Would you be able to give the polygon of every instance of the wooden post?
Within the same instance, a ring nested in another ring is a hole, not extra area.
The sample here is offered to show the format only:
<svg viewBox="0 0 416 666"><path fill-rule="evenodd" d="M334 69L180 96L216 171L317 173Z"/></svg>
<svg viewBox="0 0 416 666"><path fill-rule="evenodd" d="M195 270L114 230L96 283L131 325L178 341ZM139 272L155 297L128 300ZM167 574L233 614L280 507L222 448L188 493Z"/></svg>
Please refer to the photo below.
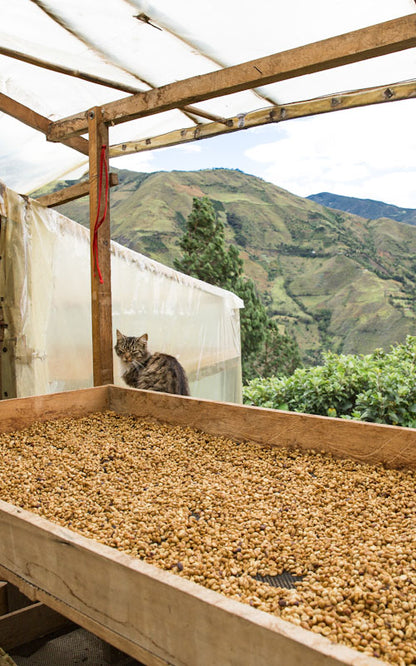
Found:
<svg viewBox="0 0 416 666"><path fill-rule="evenodd" d="M91 298L92 320L93 370L94 386L113 383L112 324L111 277L110 226L110 209L109 205L103 222L96 232L96 220L100 220L104 214L106 202L109 198L109 190L106 185L105 165L108 173L108 128L101 120L101 107L95 107L88 111L89 155L90 232L91 246ZM97 256L94 257L93 245L95 234ZM97 258L102 278L101 283L96 263ZM104 164L101 159L102 149L105 145ZM101 173L101 201L100 198L100 171Z"/></svg>

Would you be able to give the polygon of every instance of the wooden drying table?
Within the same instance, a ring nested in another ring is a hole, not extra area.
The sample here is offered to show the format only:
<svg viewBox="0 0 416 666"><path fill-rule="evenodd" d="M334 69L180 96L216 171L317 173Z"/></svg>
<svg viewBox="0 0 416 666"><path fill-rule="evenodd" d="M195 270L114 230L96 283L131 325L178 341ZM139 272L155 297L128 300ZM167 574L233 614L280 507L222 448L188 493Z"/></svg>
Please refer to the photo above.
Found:
<svg viewBox="0 0 416 666"><path fill-rule="evenodd" d="M181 665L296 666L375 665L383 662L348 647L332 643L324 637L232 599L54 524L32 513L0 501L0 578L12 584L33 601L40 602L135 658L151 666L174 664ZM110 409L116 412L155 418L168 423L196 427L207 432L270 445L323 450L335 455L369 463L382 462L389 466L416 468L416 430L256 408L109 386L49 395L1 401L0 406L0 431L8 432L24 428L36 421L79 416Z"/></svg>

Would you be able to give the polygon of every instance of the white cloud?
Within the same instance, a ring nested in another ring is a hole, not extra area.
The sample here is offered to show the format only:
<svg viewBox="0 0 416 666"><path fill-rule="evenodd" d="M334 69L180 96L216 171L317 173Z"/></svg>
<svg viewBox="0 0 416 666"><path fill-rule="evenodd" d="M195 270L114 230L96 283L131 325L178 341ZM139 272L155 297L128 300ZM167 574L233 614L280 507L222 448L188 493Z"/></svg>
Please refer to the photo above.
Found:
<svg viewBox="0 0 416 666"><path fill-rule="evenodd" d="M113 166L118 169L127 169L132 171L145 172L150 172L154 170L153 162L154 156L153 152L149 151L150 152L137 153L114 159L110 161L110 167Z"/></svg>
<svg viewBox="0 0 416 666"><path fill-rule="evenodd" d="M200 153L202 149L200 145L196 143L186 143L188 144L183 144L179 146L179 149L186 153Z"/></svg>
<svg viewBox="0 0 416 666"><path fill-rule="evenodd" d="M333 113L289 122L276 126L277 140L251 148L244 154L252 160L263 165L263 177L290 191L303 196L322 191L326 191L358 197L378 199L401 206L416 207L416 135L412 131L415 109L414 100L399 102Z"/></svg>

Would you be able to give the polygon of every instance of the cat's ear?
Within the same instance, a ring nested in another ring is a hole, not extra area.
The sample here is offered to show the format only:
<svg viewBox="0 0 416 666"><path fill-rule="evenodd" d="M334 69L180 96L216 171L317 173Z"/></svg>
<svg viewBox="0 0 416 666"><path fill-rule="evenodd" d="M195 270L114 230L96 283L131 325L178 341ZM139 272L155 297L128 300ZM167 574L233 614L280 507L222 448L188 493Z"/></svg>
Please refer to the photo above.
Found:
<svg viewBox="0 0 416 666"><path fill-rule="evenodd" d="M117 341L119 341L124 338L123 334L117 329L116 331Z"/></svg>
<svg viewBox="0 0 416 666"><path fill-rule="evenodd" d="M148 338L148 334L146 333L144 334L140 337L140 340L146 342L147 344Z"/></svg>

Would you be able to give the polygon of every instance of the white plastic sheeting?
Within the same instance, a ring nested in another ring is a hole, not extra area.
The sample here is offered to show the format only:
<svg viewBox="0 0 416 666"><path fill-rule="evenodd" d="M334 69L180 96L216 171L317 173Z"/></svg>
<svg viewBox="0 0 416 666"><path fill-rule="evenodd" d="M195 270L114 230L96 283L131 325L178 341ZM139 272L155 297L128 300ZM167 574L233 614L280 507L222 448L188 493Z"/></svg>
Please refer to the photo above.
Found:
<svg viewBox="0 0 416 666"><path fill-rule="evenodd" d="M241 0L237 3L219 0L113 0L15 0L1 3L0 47L113 82L120 90L73 78L0 55L0 91L53 120L123 97L133 90L144 91L183 79L414 13L414 0L363 0L348 3L343 0L294 0L287 2L280 0ZM358 88L389 84L415 77L416 67L415 48L322 72L272 84L260 89L225 96L197 104L198 108L226 118L268 106L272 103L287 103ZM47 144L43 136L8 117L0 122L0 168L8 185L27 191L62 174L64 170L80 163L84 159L66 146ZM206 121L178 110L172 111L133 121L110 129L111 144L144 138ZM44 159L34 159L37 149ZM124 157L117 163L122 169Z"/></svg>
<svg viewBox="0 0 416 666"><path fill-rule="evenodd" d="M2 397L21 397L92 386L92 364L89 233L87 229L53 210L44 208L34 201L20 196L0 183L0 209L1 223L0 246L0 294L5 324L2 358ZM149 334L149 351L161 351L176 356L188 372L192 396L232 402L241 402L241 376L239 310L244 303L233 294L182 274L112 242L113 340L117 328L127 335ZM117 358L114 353L114 382L124 386Z"/></svg>

